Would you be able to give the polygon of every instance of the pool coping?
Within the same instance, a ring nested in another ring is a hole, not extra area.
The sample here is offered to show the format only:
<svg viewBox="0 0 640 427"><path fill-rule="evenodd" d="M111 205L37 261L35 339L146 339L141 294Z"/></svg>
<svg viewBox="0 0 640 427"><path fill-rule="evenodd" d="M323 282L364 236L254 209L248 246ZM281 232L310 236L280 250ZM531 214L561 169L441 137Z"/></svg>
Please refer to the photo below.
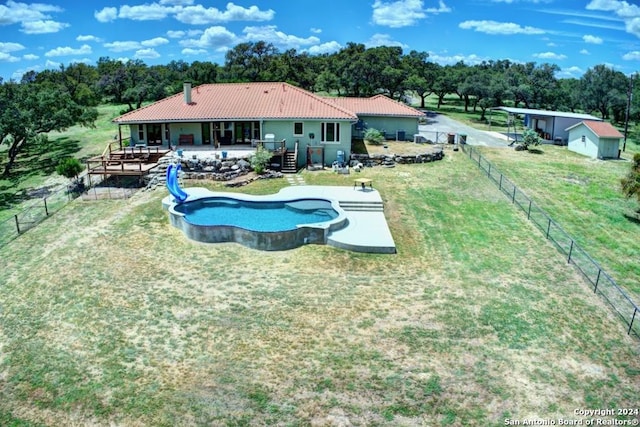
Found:
<svg viewBox="0 0 640 427"><path fill-rule="evenodd" d="M186 201L195 200L205 197L233 197L245 200L265 201L270 199L277 200L308 198L324 199L337 203L340 208L338 214L347 216L346 226L339 229L328 229L325 238L325 244L346 250L367 253L396 254L397 250L383 211L383 202L380 194L376 189L341 186L321 186L305 185L286 187L273 194L256 196L243 193L215 192L199 187L183 188L188 195ZM163 199L162 205L167 211L173 203L173 197L169 195Z"/></svg>

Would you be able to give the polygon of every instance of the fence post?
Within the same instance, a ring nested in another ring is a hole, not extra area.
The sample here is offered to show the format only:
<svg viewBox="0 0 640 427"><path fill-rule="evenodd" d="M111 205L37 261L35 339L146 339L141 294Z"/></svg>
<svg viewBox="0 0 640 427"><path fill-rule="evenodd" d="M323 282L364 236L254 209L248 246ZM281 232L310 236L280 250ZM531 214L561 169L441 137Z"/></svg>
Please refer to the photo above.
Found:
<svg viewBox="0 0 640 427"><path fill-rule="evenodd" d="M546 234L546 238L549 239L550 228L551 224L551 218L549 218L548 221L548 225Z"/></svg>
<svg viewBox="0 0 640 427"><path fill-rule="evenodd" d="M529 203L527 217L528 220L530 220L530 216L532 204L532 202L530 198Z"/></svg>
<svg viewBox="0 0 640 427"><path fill-rule="evenodd" d="M502 188L502 184L503 176L504 175L500 174L499 185L499 189L501 192Z"/></svg>
<svg viewBox="0 0 640 427"><path fill-rule="evenodd" d="M47 203L47 201L46 197L42 200L44 201L44 205L46 216L50 215L49 214Z"/></svg>
<svg viewBox="0 0 640 427"><path fill-rule="evenodd" d="M491 163L488 164L488 169L487 176L490 177L491 177Z"/></svg>
<svg viewBox="0 0 640 427"><path fill-rule="evenodd" d="M515 199L517 187L514 184L514 187L512 197L512 203L515 203Z"/></svg>
<svg viewBox="0 0 640 427"><path fill-rule="evenodd" d="M575 241L571 240L570 250L569 251L568 258L567 262L569 263L571 262L571 258L572 252L574 246L574 242Z"/></svg>
<svg viewBox="0 0 640 427"><path fill-rule="evenodd" d="M20 234L21 233L19 223L18 216L16 213L14 216L15 220L15 222L18 234Z"/></svg>
<svg viewBox="0 0 640 427"><path fill-rule="evenodd" d="M633 324L636 316L637 310L638 312L637 306L634 310L634 312L631 320L630 323L628 331L628 335L629 335L632 329Z"/></svg>
<svg viewBox="0 0 640 427"><path fill-rule="evenodd" d="M598 292L597 291L597 289L599 282L599 281L601 274L602 271L600 267L598 270L598 274L597 276L595 285L594 289L594 293Z"/></svg>

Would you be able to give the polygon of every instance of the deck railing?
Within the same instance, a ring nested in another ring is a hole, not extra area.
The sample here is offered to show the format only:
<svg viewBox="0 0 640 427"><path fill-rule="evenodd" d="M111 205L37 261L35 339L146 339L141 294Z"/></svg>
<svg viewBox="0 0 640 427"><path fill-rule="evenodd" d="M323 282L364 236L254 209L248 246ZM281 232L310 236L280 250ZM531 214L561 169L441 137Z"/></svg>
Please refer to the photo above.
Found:
<svg viewBox="0 0 640 427"><path fill-rule="evenodd" d="M277 154L281 154L286 152L286 139L279 141L270 141L260 140L256 141L258 147L261 147L273 153Z"/></svg>

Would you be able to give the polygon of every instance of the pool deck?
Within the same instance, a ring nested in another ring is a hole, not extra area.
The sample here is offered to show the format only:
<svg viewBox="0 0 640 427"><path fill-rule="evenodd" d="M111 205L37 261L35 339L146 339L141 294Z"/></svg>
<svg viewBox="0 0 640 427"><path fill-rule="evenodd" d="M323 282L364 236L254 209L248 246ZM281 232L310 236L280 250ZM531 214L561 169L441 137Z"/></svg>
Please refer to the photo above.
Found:
<svg viewBox="0 0 640 427"><path fill-rule="evenodd" d="M366 253L396 254L396 246L383 213L383 202L380 194L376 189L346 186L321 186L305 185L286 187L280 190L277 194L279 198L283 197L292 199L301 198L321 198L338 202L348 219L348 225L341 229L332 231L327 238L328 245L347 250ZM183 188L192 199L207 194L208 190L197 188ZM163 205L170 204L171 195L163 200Z"/></svg>
<svg viewBox="0 0 640 427"><path fill-rule="evenodd" d="M349 222L347 226L339 230L334 231L329 235L327 244L344 249L358 252L396 254L395 244L384 215L382 198L377 190L368 188L364 190L360 187L330 186L318 186L306 185L304 186L293 186L283 188L278 194L293 198L304 197L316 197L337 200L345 211Z"/></svg>

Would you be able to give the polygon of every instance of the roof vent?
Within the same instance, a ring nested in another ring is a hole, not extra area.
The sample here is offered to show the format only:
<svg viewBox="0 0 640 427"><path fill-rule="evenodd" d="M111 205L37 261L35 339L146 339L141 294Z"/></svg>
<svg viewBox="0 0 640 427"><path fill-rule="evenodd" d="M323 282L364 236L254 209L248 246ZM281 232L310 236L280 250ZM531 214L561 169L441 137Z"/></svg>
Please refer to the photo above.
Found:
<svg viewBox="0 0 640 427"><path fill-rule="evenodd" d="M188 104L192 104L192 99L191 94L192 90L191 86L191 82L184 82L183 86L184 100L185 104L190 105Z"/></svg>

